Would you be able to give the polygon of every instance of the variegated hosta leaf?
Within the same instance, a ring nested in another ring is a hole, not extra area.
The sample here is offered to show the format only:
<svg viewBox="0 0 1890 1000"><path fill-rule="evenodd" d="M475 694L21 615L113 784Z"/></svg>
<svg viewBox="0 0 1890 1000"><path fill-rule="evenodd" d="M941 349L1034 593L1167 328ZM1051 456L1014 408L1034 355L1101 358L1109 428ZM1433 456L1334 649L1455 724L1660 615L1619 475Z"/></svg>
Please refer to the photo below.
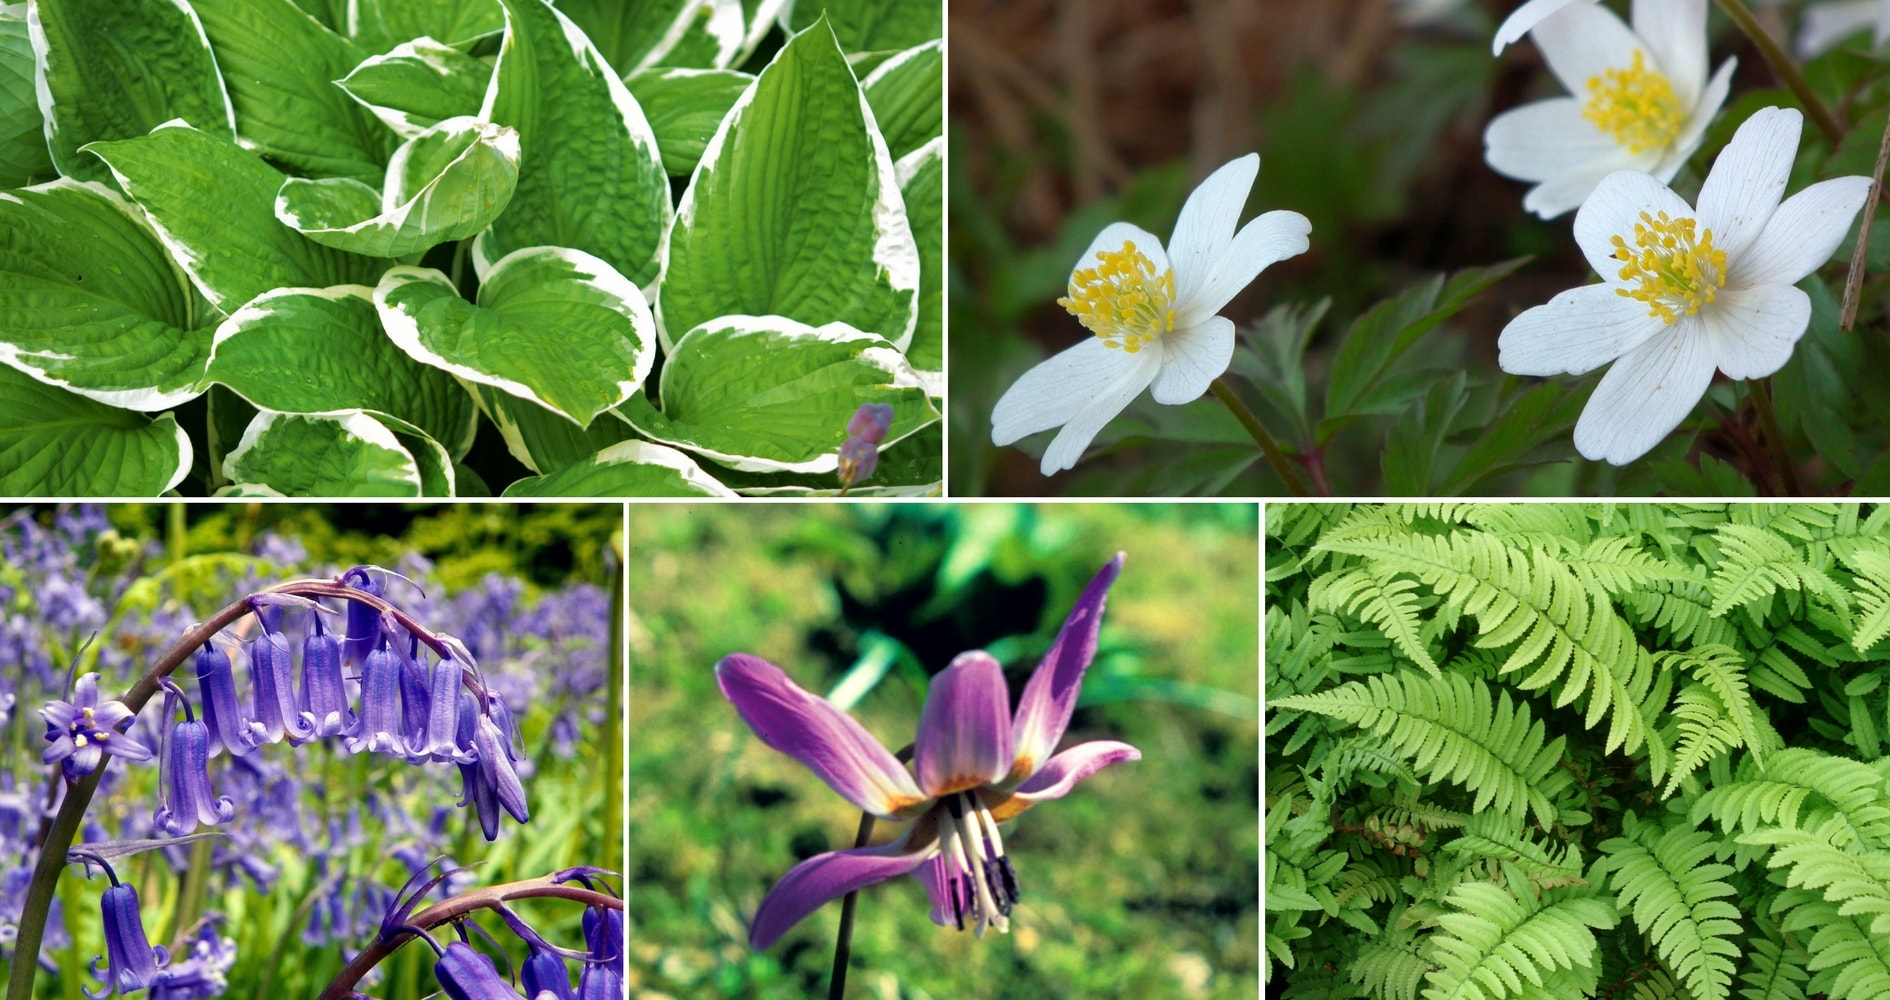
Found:
<svg viewBox="0 0 1890 1000"><path fill-rule="evenodd" d="M504 490L504 497L590 496L611 497L736 496L698 466L692 458L677 449L638 440L626 440L554 473L519 480Z"/></svg>
<svg viewBox="0 0 1890 1000"><path fill-rule="evenodd" d="M0 365L0 433L0 494L15 496L155 496L175 488L189 471L193 457L191 442L169 413L153 420L134 412L95 402Z"/></svg>
<svg viewBox="0 0 1890 1000"><path fill-rule="evenodd" d="M882 448L913 434L940 417L907 360L881 337L836 323L816 328L782 317L728 317L706 323L685 335L667 359L660 379L660 414L638 394L622 410L644 435L704 455L723 465L744 471L828 473L837 470L837 449L847 438L846 423L863 403L886 403L894 408L894 421Z"/></svg>
<svg viewBox="0 0 1890 1000"><path fill-rule="evenodd" d="M279 220L320 244L367 256L393 257L426 251L439 243L471 237L490 224L511 199L518 173L518 136L514 129L462 116L441 122L401 146L388 166L384 192L347 178L285 180L274 207Z"/></svg>
<svg viewBox="0 0 1890 1000"><path fill-rule="evenodd" d="M252 421L239 444L224 459L224 473L232 483L261 485L285 496L371 496L412 497L423 496L421 469L413 455L387 426L362 411L309 415L264 412Z"/></svg>
<svg viewBox="0 0 1890 1000"><path fill-rule="evenodd" d="M399 43L422 37L429 37L467 49L476 39L499 32L504 26L503 10L497 0L346 0L349 13L350 32L361 46L370 52L385 52Z"/></svg>
<svg viewBox="0 0 1890 1000"><path fill-rule="evenodd" d="M658 144L666 171L678 177L691 174L728 111L754 81L753 75L731 70L709 70L661 68L641 71L628 78L625 82L647 115Z"/></svg>
<svg viewBox="0 0 1890 1000"><path fill-rule="evenodd" d="M0 8L0 187L18 187L56 177L46 139L42 115L35 91L34 76L34 58L23 8Z"/></svg>
<svg viewBox="0 0 1890 1000"><path fill-rule="evenodd" d="M862 80L862 86L892 156L896 159L904 157L933 139L941 137L943 129L944 65L943 39L935 39L922 45L900 52L881 64Z"/></svg>
<svg viewBox="0 0 1890 1000"><path fill-rule="evenodd" d="M943 274L945 267L943 223L944 203L943 137L933 139L896 162L895 169L919 251L920 279L915 332L905 352L915 368L931 376L930 381L937 387L934 396L943 396Z"/></svg>
<svg viewBox="0 0 1890 1000"><path fill-rule="evenodd" d="M478 117L518 129L521 153L517 185L510 205L474 244L474 260L482 279L500 258L527 246L565 246L596 255L634 283L647 283L657 272L656 250L671 216L670 189L650 126L622 81L573 23L541 0L506 0L508 36Z"/></svg>
<svg viewBox="0 0 1890 1000"><path fill-rule="evenodd" d="M29 23L42 114L51 105L47 136L52 158L61 175L75 179L109 181L112 176L97 160L79 151L90 142L140 137L166 121L181 119L228 140L236 134L233 112L207 38L194 10L178 0L32 0Z"/></svg>
<svg viewBox="0 0 1890 1000"><path fill-rule="evenodd" d="M784 26L794 31L802 30L824 16L830 23L844 51L854 53L907 49L943 36L943 7L935 0L801 0L791 6Z"/></svg>
<svg viewBox="0 0 1890 1000"><path fill-rule="evenodd" d="M658 66L705 69L724 69L744 63L773 23L785 0L562 0L557 6L581 27L623 77Z"/></svg>
<svg viewBox="0 0 1890 1000"><path fill-rule="evenodd" d="M224 384L261 409L290 413L319 413L353 409L376 411L399 418L444 445L453 456L463 456L471 446L476 428L475 406L465 388L449 374L413 360L383 333L370 288L356 284L322 289L286 288L269 291L238 310L218 328L206 380Z"/></svg>
<svg viewBox="0 0 1890 1000"><path fill-rule="evenodd" d="M228 139L210 135L182 123L167 123L143 137L91 144L85 149L103 159L126 192L144 211L163 245L214 305L227 313L271 289L287 286L318 287L376 281L386 262L318 245L285 226L275 216L273 206L285 175Z"/></svg>
<svg viewBox="0 0 1890 1000"><path fill-rule="evenodd" d="M634 436L630 426L612 411L603 413L586 428L577 427L567 418L544 407L485 385L473 385L478 405L498 429L510 453L522 464L535 473L551 473L589 458L605 448Z"/></svg>
<svg viewBox="0 0 1890 1000"><path fill-rule="evenodd" d="M194 397L209 354L213 330L192 312L196 297L135 206L104 185L61 180L0 195L0 361L100 402L136 410L159 411Z"/></svg>
<svg viewBox="0 0 1890 1000"><path fill-rule="evenodd" d="M654 364L654 336L648 307L637 288L600 259L577 249L537 247L517 251L493 265L480 286L477 305L464 301L445 274L427 268L401 267L390 270L373 293L385 330L408 355L467 380L497 388L560 413L581 428L589 426L597 414L625 400L639 388Z"/></svg>
<svg viewBox="0 0 1890 1000"><path fill-rule="evenodd" d="M492 76L492 63L426 37L405 42L384 54L365 59L336 84L404 139L411 139L444 119L475 114L482 104Z"/></svg>
<svg viewBox="0 0 1890 1000"><path fill-rule="evenodd" d="M667 249L656 313L666 348L690 328L725 315L779 315L812 325L838 323L881 335L903 350L914 332L919 271L918 254L890 157L848 63L823 22L791 38L729 113L699 164L679 207Z"/></svg>

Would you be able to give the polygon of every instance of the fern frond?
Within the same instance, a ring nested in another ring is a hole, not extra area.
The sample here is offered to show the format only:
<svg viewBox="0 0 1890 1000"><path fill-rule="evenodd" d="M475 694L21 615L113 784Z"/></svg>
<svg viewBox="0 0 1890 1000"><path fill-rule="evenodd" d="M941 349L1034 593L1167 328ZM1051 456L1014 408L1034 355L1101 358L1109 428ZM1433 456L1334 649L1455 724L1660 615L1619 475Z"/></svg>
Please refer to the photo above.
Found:
<svg viewBox="0 0 1890 1000"><path fill-rule="evenodd" d="M1364 568L1316 578L1309 593L1309 602L1315 610L1327 610L1350 615L1378 628L1408 657L1433 676L1441 675L1422 635L1420 600L1414 592L1421 586L1408 576L1389 577Z"/></svg>
<svg viewBox="0 0 1890 1000"><path fill-rule="evenodd" d="M1686 991L1665 969L1655 966L1633 982L1629 995L1632 1000L1690 1000Z"/></svg>
<svg viewBox="0 0 1890 1000"><path fill-rule="evenodd" d="M1438 593L1449 609L1478 619L1478 646L1493 648L1515 645L1501 673L1534 668L1517 686L1529 691L1562 682L1556 705L1567 705L1586 692L1588 701L1585 725L1592 727L1605 717L1611 720L1605 749L1634 753L1645 739L1645 723L1637 709L1651 679L1651 659L1608 602L1595 599L1566 566L1540 548L1515 549L1496 536L1478 531L1463 531L1444 536L1394 535L1368 540L1322 539L1319 546L1366 558L1372 570L1383 574L1410 573Z"/></svg>
<svg viewBox="0 0 1890 1000"><path fill-rule="evenodd" d="M1765 937L1755 937L1750 940L1746 953L1748 966L1739 979L1744 984L1738 993L1745 1000L1806 1000L1803 985L1810 975L1804 966L1809 956L1802 951Z"/></svg>
<svg viewBox="0 0 1890 1000"><path fill-rule="evenodd" d="M1702 794L1692 805L1688 820L1696 824L1709 815L1726 831L1736 827L1751 833L1774 826L1793 828L1822 825L1831 816L1842 818L1843 824L1834 835L1837 846L1859 845L1881 849L1890 846L1890 801L1883 776L1866 764L1805 748L1792 747L1779 750L1751 777L1720 784Z"/></svg>
<svg viewBox="0 0 1890 1000"><path fill-rule="evenodd" d="M1542 824L1552 823L1556 814L1549 792L1564 785L1549 778L1562 754L1563 740L1559 737L1545 745L1543 723L1531 721L1527 706L1513 706L1506 691L1494 698L1488 684L1454 675L1431 678L1410 673L1374 677L1313 694L1276 699L1272 707L1328 715L1380 735L1431 781L1447 780L1476 793L1472 812L1491 806L1522 821L1532 810Z"/></svg>
<svg viewBox="0 0 1890 1000"><path fill-rule="evenodd" d="M1782 589L1818 595L1841 607L1848 607L1849 594L1825 573L1806 562L1794 546L1783 538L1764 529L1738 524L1725 524L1713 536L1720 546L1721 560L1709 584L1714 598L1712 614L1723 615L1733 608L1764 599Z"/></svg>
<svg viewBox="0 0 1890 1000"><path fill-rule="evenodd" d="M1702 864L1713 852L1716 839L1704 832L1678 826L1661 831L1659 826L1641 825L1626 837L1609 839L1598 846L1605 857L1596 864L1596 875L1607 869L1622 909L1632 908L1634 921L1666 966L1677 974L1696 1000L1727 1000L1739 950L1730 938L1739 931L1739 910L1721 897L1736 896L1734 888L1723 879L1733 871L1725 864Z"/></svg>
<svg viewBox="0 0 1890 1000"><path fill-rule="evenodd" d="M1437 917L1438 930L1431 935L1427 951L1439 967L1426 976L1431 985L1423 992L1427 1000L1493 1000L1524 991L1524 980L1535 987L1544 987L1546 975L1559 968L1592 967L1597 963L1597 946L1591 929L1613 927L1618 920L1605 902L1591 896L1568 896L1539 900L1527 893L1520 897L1507 890L1487 883L1464 883L1453 889L1447 900L1456 910Z"/></svg>
<svg viewBox="0 0 1890 1000"><path fill-rule="evenodd" d="M1805 969L1813 974L1805 988L1807 992L1847 1000L1890 1000L1890 937L1873 936L1866 930L1867 924L1841 914L1837 906L1824 900L1814 900L1794 907L1781 923L1781 930L1790 933L1816 929L1805 946L1809 956Z"/></svg>
<svg viewBox="0 0 1890 1000"><path fill-rule="evenodd" d="M1552 847L1539 844L1500 814L1480 813L1471 817L1462 833L1443 846L1445 852L1509 862L1521 871L1538 891L1588 883L1583 876L1584 867L1579 845L1566 844L1559 853Z"/></svg>
<svg viewBox="0 0 1890 1000"><path fill-rule="evenodd" d="M1409 928L1403 926L1401 906L1387 919L1384 931L1361 946L1356 956L1345 971L1348 980L1363 987L1367 995L1378 1000L1417 1000L1427 975L1435 966L1421 954L1421 943Z"/></svg>
<svg viewBox="0 0 1890 1000"><path fill-rule="evenodd" d="M1704 583L1691 568L1668 561L1642 549L1637 536L1612 536L1596 539L1574 554L1563 557L1563 561L1583 584L1600 597L1614 597L1637 593L1659 585L1671 585L1690 582Z"/></svg>
<svg viewBox="0 0 1890 1000"><path fill-rule="evenodd" d="M1873 850L1857 853L1835 846L1833 842L1845 824L1841 817L1832 817L1817 829L1769 828L1740 835L1741 842L1772 847L1767 866L1774 868L1789 867L1786 880L1787 887L1799 887L1820 891L1828 901L1838 905L1841 916L1868 918L1871 934L1890 938L1890 852Z"/></svg>
<svg viewBox="0 0 1890 1000"><path fill-rule="evenodd" d="M1655 629L1662 645L1675 646L1712 644L1731 645L1738 641L1738 631L1732 623L1711 613L1712 596L1703 577L1695 579L1620 595L1619 600L1627 617L1638 624Z"/></svg>
<svg viewBox="0 0 1890 1000"><path fill-rule="evenodd" d="M1679 734L1662 796L1670 798L1681 781L1712 759L1729 752L1742 743L1742 736L1718 696L1699 682L1689 681L1682 688L1670 713L1676 718Z"/></svg>
<svg viewBox="0 0 1890 1000"><path fill-rule="evenodd" d="M1838 517L1838 504L1793 502L1795 503L1745 503L1731 504L1728 509L1729 521L1733 524L1751 527L1763 531L1794 537L1806 542L1829 537Z"/></svg>
<svg viewBox="0 0 1890 1000"><path fill-rule="evenodd" d="M1764 752L1774 748L1778 741L1776 732L1765 722L1765 713L1754 701L1747 687L1745 660L1737 650L1723 645L1705 645L1681 652L1662 654L1668 663L1687 670L1717 697L1745 746L1751 751L1756 762L1762 765Z"/></svg>
<svg viewBox="0 0 1890 1000"><path fill-rule="evenodd" d="M1834 549L1840 559L1854 574L1857 587L1853 594L1858 606L1858 613L1852 624L1851 646L1859 653L1864 653L1890 632L1890 553L1873 544L1869 547L1849 546Z"/></svg>

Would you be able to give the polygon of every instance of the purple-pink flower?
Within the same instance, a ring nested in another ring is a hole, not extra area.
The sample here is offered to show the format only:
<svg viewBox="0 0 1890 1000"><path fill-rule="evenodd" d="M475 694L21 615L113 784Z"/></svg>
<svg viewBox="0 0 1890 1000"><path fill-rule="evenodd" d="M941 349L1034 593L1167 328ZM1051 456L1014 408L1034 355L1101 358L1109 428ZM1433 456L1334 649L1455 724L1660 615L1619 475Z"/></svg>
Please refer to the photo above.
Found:
<svg viewBox="0 0 1890 1000"><path fill-rule="evenodd" d="M785 875L760 903L751 925L750 946L763 950L825 902L886 879L910 874L926 888L936 924L1005 930L1020 888L997 827L1040 802L1063 797L1081 780L1115 762L1141 758L1137 748L1117 741L1093 741L1053 753L1074 712L1082 677L1094 655L1106 594L1124 562L1120 553L1092 579L1026 687L1013 717L1001 666L984 651L965 652L932 679L914 746L911 771L843 710L795 685L777 666L747 654L728 655L715 667L719 686L763 743L800 761L844 798L878 818L912 823L897 839L884 845L832 851L804 861Z"/></svg>

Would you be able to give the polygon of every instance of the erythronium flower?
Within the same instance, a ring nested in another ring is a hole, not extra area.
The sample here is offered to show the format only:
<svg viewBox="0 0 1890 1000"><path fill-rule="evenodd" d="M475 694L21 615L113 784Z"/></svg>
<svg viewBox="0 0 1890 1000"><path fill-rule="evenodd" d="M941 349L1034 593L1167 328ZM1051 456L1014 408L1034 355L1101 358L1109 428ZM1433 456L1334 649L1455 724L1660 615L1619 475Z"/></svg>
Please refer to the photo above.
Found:
<svg viewBox="0 0 1890 1000"><path fill-rule="evenodd" d="M122 702L115 700L100 701L98 695L98 673L92 672L79 677L74 686L73 701L52 701L39 711L47 726L45 738L52 745L43 750L43 763L60 763L67 780L75 780L95 770L107 753L133 760L151 760L152 751L125 733L135 716Z"/></svg>
<svg viewBox="0 0 1890 1000"><path fill-rule="evenodd" d="M1510 15L1498 28L1493 40L1492 55L1498 55L1508 45L1518 40L1541 22L1575 2L1595 3L1595 0L1527 0Z"/></svg>
<svg viewBox="0 0 1890 1000"><path fill-rule="evenodd" d="M1082 676L1093 656L1107 591L1123 564L1120 553L1090 582L1024 691L1013 719L1001 666L983 651L962 654L932 680L914 747L912 773L842 710L795 685L778 667L744 653L727 656L715 667L719 686L763 743L800 761L842 796L876 818L913 822L897 840L881 846L833 851L806 860L786 874L761 902L751 925L750 946L762 950L828 900L898 875L912 874L928 891L935 923L1005 930L1019 887L997 827L1039 802L1064 796L1081 780L1114 762L1140 759L1137 748L1112 740L1084 743L1052 755L1074 712Z"/></svg>
<svg viewBox="0 0 1890 1000"><path fill-rule="evenodd" d="M1828 50L1847 37L1867 27L1872 29L1874 46L1880 48L1890 39L1890 0L1834 0L1806 6L1797 46L1800 54L1808 58Z"/></svg>
<svg viewBox="0 0 1890 1000"><path fill-rule="evenodd" d="M1736 60L1727 59L1709 81L1707 75L1706 0L1634 0L1632 30L1605 7L1585 5L1565 8L1534 27L1533 38L1555 76L1572 95L1526 104L1496 116L1485 131L1486 158L1493 169L1514 179L1537 182L1524 198L1524 208L1548 219L1578 208L1605 176L1617 170L1638 170L1669 181L1701 143L1704 131L1727 97Z"/></svg>
<svg viewBox="0 0 1890 1000"><path fill-rule="evenodd" d="M1057 300L1094 335L1029 370L1003 394L992 413L992 441L1001 447L1043 430L1063 428L1043 455L1040 468L1045 476L1074 466L1097 433L1147 388L1159 404L1181 405L1199 398L1230 364L1235 338L1233 322L1216 314L1268 265L1306 251L1311 223L1300 213L1277 210L1259 215L1236 233L1236 224L1259 171L1260 156L1251 153L1222 166L1198 186L1184 204L1167 248L1152 234L1124 221L1106 226L1079 259L1070 279L1067 297Z"/></svg>
<svg viewBox="0 0 1890 1000"><path fill-rule="evenodd" d="M1765 377L1784 365L1811 318L1810 298L1793 285L1829 260L1869 193L1870 178L1852 176L1818 182L1781 203L1803 122L1800 111L1773 107L1760 110L1743 123L1718 158L1701 191L1697 211L1650 175L1626 171L1607 177L1575 217L1574 238L1604 281L1565 292L1513 319L1499 337L1499 363L1506 372L1531 375L1580 374L1613 360L1575 427L1574 442L1582 456L1621 465L1644 454L1676 427L1703 395L1716 369L1737 380Z"/></svg>

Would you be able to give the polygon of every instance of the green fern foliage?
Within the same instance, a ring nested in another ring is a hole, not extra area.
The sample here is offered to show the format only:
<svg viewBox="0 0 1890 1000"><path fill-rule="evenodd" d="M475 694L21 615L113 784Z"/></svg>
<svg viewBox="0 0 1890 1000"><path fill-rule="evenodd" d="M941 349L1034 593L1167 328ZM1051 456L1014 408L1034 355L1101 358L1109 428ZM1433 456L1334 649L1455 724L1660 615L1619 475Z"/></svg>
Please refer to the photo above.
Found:
<svg viewBox="0 0 1890 1000"><path fill-rule="evenodd" d="M1714 536L1721 550L1722 561L1712 578L1710 587L1714 599L1712 614L1723 615L1733 608L1752 604L1781 590L1799 591L1844 605L1848 605L1848 594L1821 570L1810 565L1786 537L1762 528L1730 523L1720 527Z"/></svg>
<svg viewBox="0 0 1890 1000"><path fill-rule="evenodd" d="M1630 813L1631 835L1602 842L1599 847L1604 857L1596 866L1597 873L1608 871L1621 908L1631 909L1635 923L1665 964L1686 986L1694 1000L1725 1000L1729 995L1738 948L1733 939L1740 931L1738 908L1725 900L1737 892L1724 878L1734 871L1729 865L1703 863L1715 850L1715 837L1688 827L1643 826L1633 830Z"/></svg>
<svg viewBox="0 0 1890 1000"><path fill-rule="evenodd" d="M1420 603L1416 594L1420 584L1407 577L1387 579L1364 569L1322 577L1311 590L1311 602L1315 609L1351 615L1381 630L1404 654L1434 677L1442 676L1425 643L1419 618Z"/></svg>
<svg viewBox="0 0 1890 1000"><path fill-rule="evenodd" d="M1859 611L1852 625L1851 645L1860 653L1867 652L1890 631L1890 552L1879 546L1851 547L1836 550L1843 563L1854 572L1856 588L1853 594Z"/></svg>
<svg viewBox="0 0 1890 1000"><path fill-rule="evenodd" d="M1456 675L1431 678L1412 674L1370 678L1315 694L1274 700L1272 707L1326 715L1373 732L1411 760L1413 767L1431 781L1444 780L1467 787L1474 795L1473 812L1490 806L1521 821L1532 811L1541 823L1552 823L1556 812L1542 785L1561 758L1563 739L1545 741L1543 724L1532 721L1527 708L1514 706L1507 692L1495 694L1486 683Z"/></svg>
<svg viewBox="0 0 1890 1000"><path fill-rule="evenodd" d="M1499 1000L1504 997L1524 995L1525 984L1551 991L1556 970L1592 969L1596 948L1591 928L1614 927L1617 918L1605 901L1590 896L1574 895L1546 896L1540 899L1491 884L1468 882L1455 887L1446 901L1456 910L1437 917L1438 931L1430 938L1430 954L1439 967L1427 975L1430 986L1423 991L1424 1000Z"/></svg>

